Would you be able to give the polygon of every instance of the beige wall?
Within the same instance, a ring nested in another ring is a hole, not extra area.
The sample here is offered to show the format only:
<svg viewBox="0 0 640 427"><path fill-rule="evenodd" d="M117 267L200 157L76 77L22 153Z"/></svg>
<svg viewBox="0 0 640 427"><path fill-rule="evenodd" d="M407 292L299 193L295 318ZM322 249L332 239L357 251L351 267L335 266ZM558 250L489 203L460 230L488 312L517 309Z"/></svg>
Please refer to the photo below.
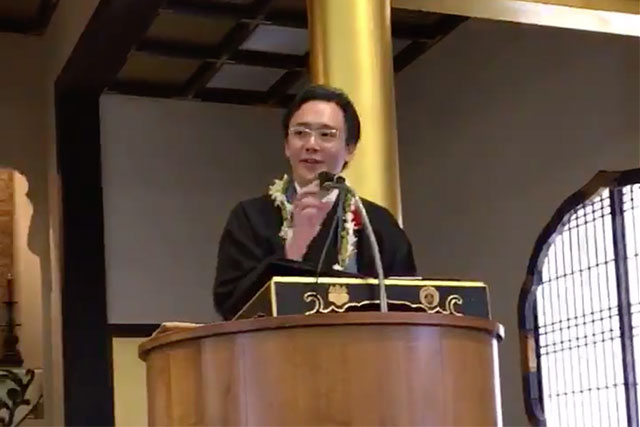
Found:
<svg viewBox="0 0 640 427"><path fill-rule="evenodd" d="M27 193L28 203L24 202L20 224L21 241L28 243L28 252L24 252L20 266L23 279L31 285L27 288L34 296L37 292L36 281L41 288L41 302L40 313L44 327L40 326L40 338L44 350L41 361L45 370L45 425L59 425L63 424L61 342L60 337L59 284L57 264L58 250L58 191L55 170L55 123L53 101L53 83L99 0L61 0L49 27L43 36L33 37L10 34L0 34L0 125L0 166L11 167L23 175L28 184ZM36 327L23 337L23 345L35 349L38 338L31 335L39 333ZM29 204L33 211L29 224L25 224ZM33 306L30 313L36 317L39 311Z"/></svg>
<svg viewBox="0 0 640 427"><path fill-rule="evenodd" d="M506 340L500 347L504 425L526 425L520 378L517 319L517 299L535 239L560 203L601 169L621 169L638 167L640 162L639 61L638 39L485 21L473 21L465 24L399 76L396 87L405 227L412 237L417 261L422 275L476 279L489 283L494 318L506 326Z"/></svg>
<svg viewBox="0 0 640 427"><path fill-rule="evenodd" d="M42 281L39 257L34 254L27 245L29 231L33 214L33 206L27 195L29 184L24 176L14 171L14 270L16 297L17 302L16 311L17 322L21 325L18 329L18 335L20 339L19 347L26 367L43 369L43 348L42 343L43 339L42 306Z"/></svg>
<svg viewBox="0 0 640 427"><path fill-rule="evenodd" d="M146 381L146 371L145 364L138 357L138 346L145 340L141 338L114 338L112 342L113 360L114 406L115 424L119 427L138 427L147 425L147 404Z"/></svg>
<svg viewBox="0 0 640 427"><path fill-rule="evenodd" d="M43 44L40 39L2 33L0 37L0 79L2 86L0 93L0 165L15 169L15 190L16 214L14 226L15 235L14 270L16 277L16 294L19 301L18 315L23 326L19 328L20 346L27 367L45 367L45 376L52 372L47 367L50 359L49 346L43 344L49 331L43 328L42 313L46 303L42 297L48 269L47 157L47 147L45 141L45 96L43 72L46 63ZM51 414L52 405L45 404L46 418ZM45 393L45 399L49 399L52 393Z"/></svg>

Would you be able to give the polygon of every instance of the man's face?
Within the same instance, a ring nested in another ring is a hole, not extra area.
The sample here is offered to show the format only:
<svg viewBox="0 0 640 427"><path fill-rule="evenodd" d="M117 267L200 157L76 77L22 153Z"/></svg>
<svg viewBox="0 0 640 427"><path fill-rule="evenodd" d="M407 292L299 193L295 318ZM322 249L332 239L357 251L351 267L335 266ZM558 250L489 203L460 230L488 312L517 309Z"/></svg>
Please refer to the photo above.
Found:
<svg viewBox="0 0 640 427"><path fill-rule="evenodd" d="M344 115L339 106L332 102L313 100L302 105L293 115L289 124L288 136L285 141L285 154L291 165L293 177L296 183L303 187L314 181L319 172L326 171L336 174L341 172L345 163L351 160L354 151L355 145L347 146L345 141L346 135L346 129Z"/></svg>

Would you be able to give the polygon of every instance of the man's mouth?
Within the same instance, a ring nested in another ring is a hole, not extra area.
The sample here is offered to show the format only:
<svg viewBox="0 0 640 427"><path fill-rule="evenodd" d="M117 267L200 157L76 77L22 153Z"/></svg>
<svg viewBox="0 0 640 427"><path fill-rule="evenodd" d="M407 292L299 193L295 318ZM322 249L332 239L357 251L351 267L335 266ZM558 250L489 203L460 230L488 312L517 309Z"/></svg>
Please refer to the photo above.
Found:
<svg viewBox="0 0 640 427"><path fill-rule="evenodd" d="M324 163L320 160L318 159L314 159L308 158L310 159L301 159L301 163L307 164L310 165L316 165Z"/></svg>

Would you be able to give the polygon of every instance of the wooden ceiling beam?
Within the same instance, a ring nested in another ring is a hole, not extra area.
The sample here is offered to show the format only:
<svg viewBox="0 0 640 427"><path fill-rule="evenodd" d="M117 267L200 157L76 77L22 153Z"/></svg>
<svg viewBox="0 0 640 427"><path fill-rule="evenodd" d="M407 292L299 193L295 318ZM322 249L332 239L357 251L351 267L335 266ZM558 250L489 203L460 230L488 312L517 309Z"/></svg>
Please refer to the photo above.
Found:
<svg viewBox="0 0 640 427"><path fill-rule="evenodd" d="M307 57L303 55L286 54L282 53L268 52L245 50L238 50L230 56L229 60L234 63L272 68L278 68L290 70L299 70L306 69L307 65Z"/></svg>
<svg viewBox="0 0 640 427"><path fill-rule="evenodd" d="M164 0L102 0L81 35L64 67L56 81L56 90L63 91L68 87L77 91L81 89L88 91L101 91L110 84L124 65L133 47L143 37L155 18L158 10Z"/></svg>
<svg viewBox="0 0 640 427"><path fill-rule="evenodd" d="M287 83L282 78L266 91L262 91L226 88L204 88L195 94L194 98L207 102L257 106L284 107L292 100L294 95L286 93L290 87L298 81L293 78L293 73L302 73L295 70L290 72ZM150 97L155 98L182 98L180 85L157 83L142 81L123 81L119 80L112 83L107 90L108 92L126 95Z"/></svg>
<svg viewBox="0 0 640 427"><path fill-rule="evenodd" d="M270 10L263 16L256 16L255 10L250 6L253 4L246 5L233 3L203 2L196 0L168 0L161 10L166 12L205 17L218 18L222 16L233 18L240 22L249 22L266 25L275 25L296 28L307 28L307 19L306 14L302 14Z"/></svg>
<svg viewBox="0 0 640 427"><path fill-rule="evenodd" d="M206 3L195 0L167 0L160 10L163 12L175 13L185 15L190 15L200 17L215 17L225 16L237 19L248 19L251 15L250 4L231 3L227 2L223 3L212 1Z"/></svg>
<svg viewBox="0 0 640 427"><path fill-rule="evenodd" d="M282 96L277 102L269 102L267 96L267 92L261 91L221 88L206 88L198 92L196 97L203 101L208 102L255 106L272 107L284 108L292 101L293 95Z"/></svg>
<svg viewBox="0 0 640 427"><path fill-rule="evenodd" d="M35 29L32 22L5 18L0 18L0 33L12 33L27 34L31 33L35 31Z"/></svg>
<svg viewBox="0 0 640 427"><path fill-rule="evenodd" d="M393 61L394 72L398 73L407 67L430 49L432 43L425 41L421 41L420 40L411 42L394 56Z"/></svg>
<svg viewBox="0 0 640 427"><path fill-rule="evenodd" d="M144 40L136 46L136 51L161 56L176 58L201 60L211 62L227 64L239 64L263 67L284 69L288 70L293 69L301 69L306 68L306 59L304 55L296 55L270 52L247 50L236 50L226 57L222 56L220 51L214 46L206 46L189 43L179 42L171 42L160 40Z"/></svg>
<svg viewBox="0 0 640 427"><path fill-rule="evenodd" d="M462 23L468 18L450 15L443 15L436 24L433 25L433 33L438 35L428 41L422 40L413 40L393 57L394 72L399 73L423 55Z"/></svg>
<svg viewBox="0 0 640 427"><path fill-rule="evenodd" d="M452 15L442 15L435 23L428 25L398 25L392 26L392 37L397 39L406 40L421 41L434 42L452 31L468 19L467 17Z"/></svg>
<svg viewBox="0 0 640 427"><path fill-rule="evenodd" d="M117 80L108 86L108 91L120 94L156 98L177 98L181 96L182 85L163 84L144 81Z"/></svg>
<svg viewBox="0 0 640 427"><path fill-rule="evenodd" d="M41 0L39 6L37 15L36 22L38 28L37 31L44 34L44 31L48 26L51 19L60 0Z"/></svg>
<svg viewBox="0 0 640 427"><path fill-rule="evenodd" d="M221 16L227 16L243 22L303 29L307 29L307 14L277 11L270 11L258 19L248 7L232 3L202 2L195 0L168 0L163 10L175 13L185 14L203 17L219 18ZM392 36L399 39L433 41L439 36L439 30L431 25L417 24L405 24L401 22L392 22ZM467 18L457 17L463 20Z"/></svg>
<svg viewBox="0 0 640 427"><path fill-rule="evenodd" d="M134 46L143 36L155 18L164 0L100 0L55 82L56 155L60 190L60 237L61 301L64 397L64 425L115 425L111 351L111 341L108 324L102 182L101 168L100 95L116 77Z"/></svg>
<svg viewBox="0 0 640 427"><path fill-rule="evenodd" d="M290 70L285 73L267 90L266 95L267 103L270 105L282 105L285 101L290 99L293 95L288 93L303 77L305 73L303 70Z"/></svg>
<svg viewBox="0 0 640 427"><path fill-rule="evenodd" d="M457 15L478 18L554 27L635 36L640 38L640 8L637 0L464 0L392 0L392 7L396 8Z"/></svg>

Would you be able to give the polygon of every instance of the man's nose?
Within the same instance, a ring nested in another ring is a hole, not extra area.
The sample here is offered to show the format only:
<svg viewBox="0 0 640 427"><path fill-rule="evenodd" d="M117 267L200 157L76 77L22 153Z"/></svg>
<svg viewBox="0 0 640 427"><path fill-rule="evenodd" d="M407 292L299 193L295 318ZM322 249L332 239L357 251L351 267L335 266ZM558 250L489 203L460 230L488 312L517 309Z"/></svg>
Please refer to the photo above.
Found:
<svg viewBox="0 0 640 427"><path fill-rule="evenodd" d="M304 147L306 151L316 151L319 149L319 145L317 142L315 134L312 133L306 142Z"/></svg>

